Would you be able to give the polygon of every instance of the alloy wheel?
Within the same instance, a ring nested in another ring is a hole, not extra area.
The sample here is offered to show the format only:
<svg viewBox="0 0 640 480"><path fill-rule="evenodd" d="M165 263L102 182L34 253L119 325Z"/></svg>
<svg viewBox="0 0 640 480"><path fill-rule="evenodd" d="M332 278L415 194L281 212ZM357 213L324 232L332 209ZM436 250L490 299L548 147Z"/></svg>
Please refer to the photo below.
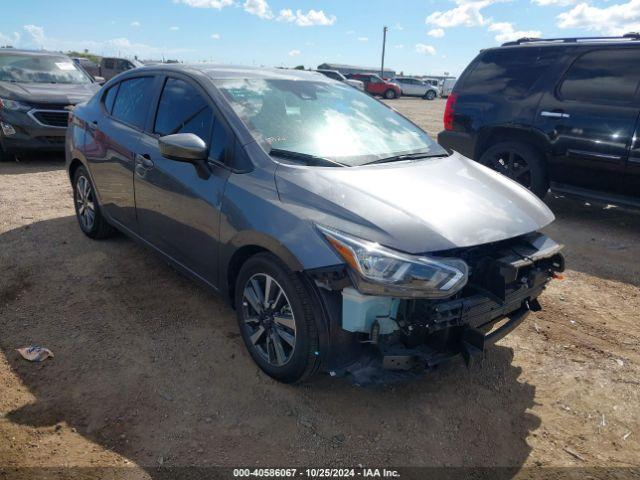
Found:
<svg viewBox="0 0 640 480"><path fill-rule="evenodd" d="M262 273L257 273L250 278L245 285L242 298L243 327L248 335L250 343L258 354L271 365L281 367L289 362L293 354L296 341L296 327L294 315L288 298L280 284L270 275Z"/></svg>
<svg viewBox="0 0 640 480"><path fill-rule="evenodd" d="M89 231L93 228L95 220L95 204L91 185L88 179L83 175L78 177L76 185L76 205L79 219L84 230Z"/></svg>
<svg viewBox="0 0 640 480"><path fill-rule="evenodd" d="M515 151L509 150L510 151L499 152L490 159L487 166L495 170L513 180L530 189L532 184L531 174L531 170L530 166L524 158Z"/></svg>

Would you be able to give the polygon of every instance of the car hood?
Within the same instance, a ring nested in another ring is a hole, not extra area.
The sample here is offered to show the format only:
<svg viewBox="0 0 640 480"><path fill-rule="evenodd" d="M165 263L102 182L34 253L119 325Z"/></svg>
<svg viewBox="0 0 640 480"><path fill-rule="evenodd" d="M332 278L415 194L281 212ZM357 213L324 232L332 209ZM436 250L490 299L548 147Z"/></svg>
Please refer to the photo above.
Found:
<svg viewBox="0 0 640 480"><path fill-rule="evenodd" d="M95 83L81 84L63 84L41 83L25 83L3 82L0 83L0 97L8 97L11 99L27 103L48 104L67 104L74 105L78 103L86 101L94 95L101 87Z"/></svg>
<svg viewBox="0 0 640 480"><path fill-rule="evenodd" d="M316 167L279 165L276 172L276 183L281 200L294 212L305 219L409 253L425 253L483 244L511 238L540 229L554 220L553 214L541 200L517 183L455 152L448 157L354 167Z"/></svg>

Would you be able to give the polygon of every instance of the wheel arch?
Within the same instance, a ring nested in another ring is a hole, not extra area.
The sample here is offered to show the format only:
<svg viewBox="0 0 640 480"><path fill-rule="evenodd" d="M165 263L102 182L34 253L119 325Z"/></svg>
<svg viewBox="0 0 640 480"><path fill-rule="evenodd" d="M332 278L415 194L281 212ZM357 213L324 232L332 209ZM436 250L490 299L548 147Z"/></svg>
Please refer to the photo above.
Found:
<svg viewBox="0 0 640 480"><path fill-rule="evenodd" d="M538 151L547 163L550 155L550 146L547 138L543 133L534 129L529 129L517 127L494 127L480 130L474 153L474 159L479 160L482 156L490 147L498 143L507 141L524 143Z"/></svg>
<svg viewBox="0 0 640 480"><path fill-rule="evenodd" d="M228 260L222 260L225 267L222 279L223 285L226 289L226 295L232 306L235 293L235 283L239 272L245 262L255 254L265 252L270 253L282 261L291 271L298 272L302 271L304 267L297 257L284 245L276 239L259 232L240 232L230 243L231 251L228 255Z"/></svg>

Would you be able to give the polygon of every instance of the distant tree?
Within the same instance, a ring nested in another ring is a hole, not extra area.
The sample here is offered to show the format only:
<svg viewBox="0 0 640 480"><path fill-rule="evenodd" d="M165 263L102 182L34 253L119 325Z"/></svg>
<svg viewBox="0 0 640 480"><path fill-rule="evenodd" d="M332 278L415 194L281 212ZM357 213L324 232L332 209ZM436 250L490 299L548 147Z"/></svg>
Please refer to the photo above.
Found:
<svg viewBox="0 0 640 480"><path fill-rule="evenodd" d="M305 70L305 69L304 65L299 65L294 68L297 70Z"/></svg>

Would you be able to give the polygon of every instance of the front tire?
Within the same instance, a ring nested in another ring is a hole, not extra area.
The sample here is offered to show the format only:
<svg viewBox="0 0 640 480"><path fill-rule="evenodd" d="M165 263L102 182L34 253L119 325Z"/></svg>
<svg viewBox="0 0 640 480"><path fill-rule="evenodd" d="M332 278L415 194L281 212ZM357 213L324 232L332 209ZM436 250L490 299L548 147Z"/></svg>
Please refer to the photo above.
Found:
<svg viewBox="0 0 640 480"><path fill-rule="evenodd" d="M398 96L397 95L396 91L392 89L389 89L385 91L383 96L384 96L385 99L394 99Z"/></svg>
<svg viewBox="0 0 640 480"><path fill-rule="evenodd" d="M95 190L88 173L84 167L79 167L74 174L73 187L73 193L74 205L78 222L81 229L84 234L93 239L99 239L106 238L114 234L115 230L106 220L102 214L95 194Z"/></svg>
<svg viewBox="0 0 640 480"><path fill-rule="evenodd" d="M297 383L307 380L317 372L320 364L318 353L319 340L310 293L297 273L292 272L276 257L269 253L260 253L248 259L241 268L236 281L234 298L238 322L243 340L251 356L256 363L266 374L283 383Z"/></svg>
<svg viewBox="0 0 640 480"><path fill-rule="evenodd" d="M498 143L492 146L484 152L479 161L482 164L497 171L514 180L530 190L540 198L544 198L549 188L549 182L544 157L533 147L524 143L507 141Z"/></svg>

